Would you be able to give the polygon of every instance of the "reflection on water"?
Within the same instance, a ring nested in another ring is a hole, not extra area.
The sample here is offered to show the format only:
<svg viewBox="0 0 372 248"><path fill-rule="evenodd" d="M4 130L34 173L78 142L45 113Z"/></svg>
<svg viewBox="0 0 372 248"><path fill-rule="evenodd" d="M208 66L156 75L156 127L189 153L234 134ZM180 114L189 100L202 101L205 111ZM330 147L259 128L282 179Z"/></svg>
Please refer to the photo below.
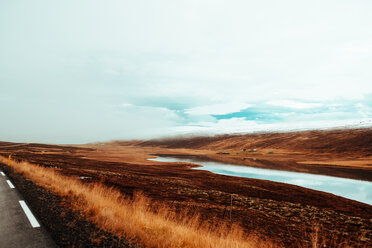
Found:
<svg viewBox="0 0 372 248"><path fill-rule="evenodd" d="M268 180L296 185L308 188L327 192L347 198L370 204L372 206L372 183L370 182L350 179L312 174L293 172L275 170L263 169L246 166L241 166L230 164L226 164L215 162L207 162L194 159L190 159L167 157L159 157L155 159L149 159L151 160L163 162L187 162L199 164L203 166L195 168L194 169L211 171L213 173L226 175L260 179Z"/></svg>

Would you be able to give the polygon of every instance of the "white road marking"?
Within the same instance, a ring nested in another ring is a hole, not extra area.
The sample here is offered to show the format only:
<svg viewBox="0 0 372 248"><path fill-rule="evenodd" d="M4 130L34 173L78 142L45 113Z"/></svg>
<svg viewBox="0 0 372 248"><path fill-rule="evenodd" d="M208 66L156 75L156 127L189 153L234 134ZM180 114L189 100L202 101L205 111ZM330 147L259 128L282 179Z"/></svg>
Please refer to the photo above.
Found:
<svg viewBox="0 0 372 248"><path fill-rule="evenodd" d="M14 189L15 187L10 180L6 180L6 181L11 189Z"/></svg>
<svg viewBox="0 0 372 248"><path fill-rule="evenodd" d="M30 210L26 204L23 200L20 200L19 202L22 208L31 224L33 228L40 227L40 225Z"/></svg>
<svg viewBox="0 0 372 248"><path fill-rule="evenodd" d="M6 175L2 172L0 172L1 175L4 176Z"/></svg>

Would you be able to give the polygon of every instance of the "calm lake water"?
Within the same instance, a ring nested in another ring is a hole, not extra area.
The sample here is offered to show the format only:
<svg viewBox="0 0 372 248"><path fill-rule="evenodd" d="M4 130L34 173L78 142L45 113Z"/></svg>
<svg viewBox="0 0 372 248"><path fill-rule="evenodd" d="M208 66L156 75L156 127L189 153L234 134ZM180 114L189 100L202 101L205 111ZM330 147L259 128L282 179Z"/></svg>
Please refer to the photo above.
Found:
<svg viewBox="0 0 372 248"><path fill-rule="evenodd" d="M206 170L218 174L268 180L296 185L316 190L327 192L347 198L355 200L372 205L372 182L363 181L344 178L320 175L294 172L264 169L238 165L220 163L218 162L207 162L196 159L167 157L160 157L153 159L148 159L150 160L162 162L189 162L204 166L202 167L193 168L199 170Z"/></svg>

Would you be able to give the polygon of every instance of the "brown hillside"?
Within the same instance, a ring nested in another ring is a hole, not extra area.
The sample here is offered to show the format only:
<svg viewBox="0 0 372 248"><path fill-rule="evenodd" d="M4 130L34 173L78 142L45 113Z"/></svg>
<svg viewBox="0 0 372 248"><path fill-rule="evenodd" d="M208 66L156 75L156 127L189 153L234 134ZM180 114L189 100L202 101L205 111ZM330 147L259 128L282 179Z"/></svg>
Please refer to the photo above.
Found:
<svg viewBox="0 0 372 248"><path fill-rule="evenodd" d="M278 149L282 149L315 153L348 153L359 156L372 156L372 128L364 128L362 129L323 130L318 130L295 132L271 133L260 133L240 135L225 135L210 137L173 138L160 140L153 140L142 142L141 146L160 146L168 148L181 148L204 149L212 150L237 149L252 149L257 148Z"/></svg>

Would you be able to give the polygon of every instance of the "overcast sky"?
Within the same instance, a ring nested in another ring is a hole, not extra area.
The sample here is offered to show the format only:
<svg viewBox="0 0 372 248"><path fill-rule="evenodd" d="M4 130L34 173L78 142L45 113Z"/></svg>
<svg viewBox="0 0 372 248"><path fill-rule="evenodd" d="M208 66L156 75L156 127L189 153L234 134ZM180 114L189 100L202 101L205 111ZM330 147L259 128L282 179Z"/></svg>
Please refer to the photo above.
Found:
<svg viewBox="0 0 372 248"><path fill-rule="evenodd" d="M151 138L189 133L204 134L331 127L360 123L372 126L372 2L368 0L277 1L219 0L135 0L65 0L61 1L43 0L1 0L0 5L0 111L1 117L0 140L28 142L81 143L119 139Z"/></svg>

